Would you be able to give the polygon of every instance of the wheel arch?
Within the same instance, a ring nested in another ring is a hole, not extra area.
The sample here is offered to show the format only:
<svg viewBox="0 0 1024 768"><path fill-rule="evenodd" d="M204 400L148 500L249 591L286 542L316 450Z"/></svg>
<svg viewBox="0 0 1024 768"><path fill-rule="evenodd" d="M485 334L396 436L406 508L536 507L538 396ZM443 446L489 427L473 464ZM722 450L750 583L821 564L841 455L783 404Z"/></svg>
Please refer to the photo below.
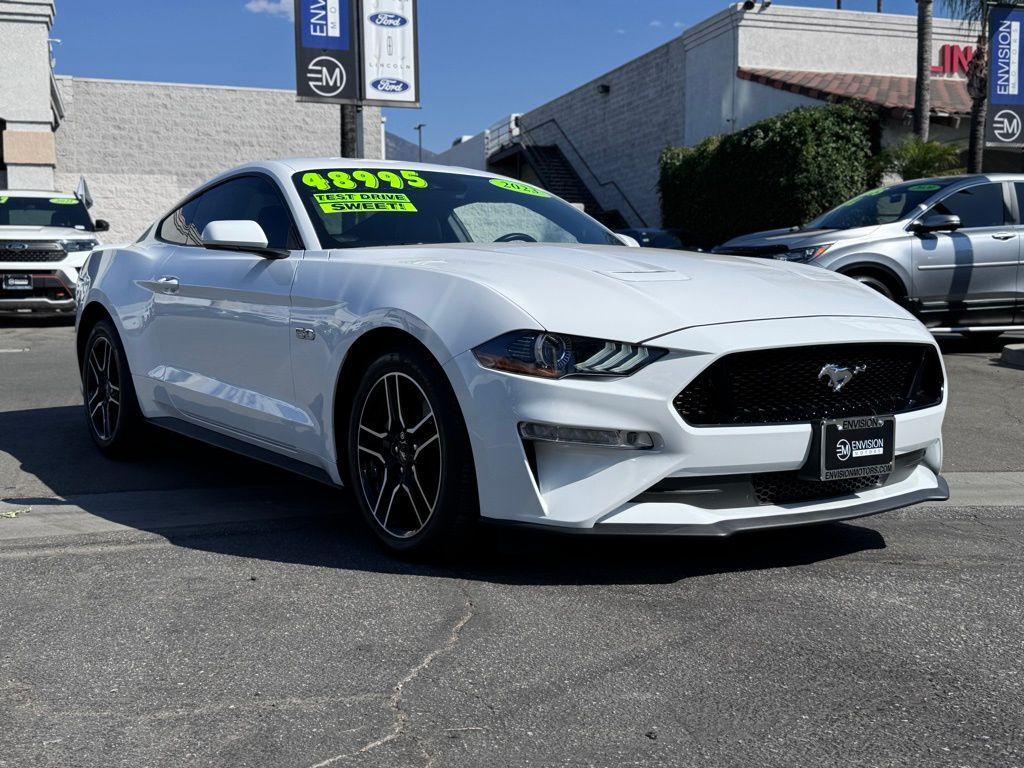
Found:
<svg viewBox="0 0 1024 768"><path fill-rule="evenodd" d="M346 353L335 378L331 419L330 423L333 431L332 439L340 477L345 477L346 448L349 414L354 396L361 381L362 374L377 357L381 351L404 347L417 349L433 361L444 381L451 387L454 397L454 389L442 362L431 348L414 334L404 329L390 325L376 327L362 334L351 344Z"/></svg>
<svg viewBox="0 0 1024 768"><path fill-rule="evenodd" d="M898 301L905 302L910 296L909 281L895 270L888 266L874 261L853 261L835 269L838 273L852 278L858 275L871 276L883 282L893 293L894 298Z"/></svg>
<svg viewBox="0 0 1024 768"><path fill-rule="evenodd" d="M116 324L109 310L100 301L91 301L82 310L79 317L76 338L76 350L79 369L81 369L84 357L85 347L89 334L94 326L100 321L106 319L117 328Z"/></svg>

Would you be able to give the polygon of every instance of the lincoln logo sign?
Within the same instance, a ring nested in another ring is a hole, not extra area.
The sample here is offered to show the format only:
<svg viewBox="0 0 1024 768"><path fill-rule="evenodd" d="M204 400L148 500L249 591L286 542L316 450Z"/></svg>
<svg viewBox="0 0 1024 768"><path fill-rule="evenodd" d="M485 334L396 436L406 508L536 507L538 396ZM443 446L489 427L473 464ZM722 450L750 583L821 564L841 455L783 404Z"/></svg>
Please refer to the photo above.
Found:
<svg viewBox="0 0 1024 768"><path fill-rule="evenodd" d="M1024 120L1024 99L1022 93L1021 27L1024 22L1024 9L998 6L990 10L991 60L989 66L989 95L990 105L985 144L996 147L1013 148L1022 146L1022 124Z"/></svg>

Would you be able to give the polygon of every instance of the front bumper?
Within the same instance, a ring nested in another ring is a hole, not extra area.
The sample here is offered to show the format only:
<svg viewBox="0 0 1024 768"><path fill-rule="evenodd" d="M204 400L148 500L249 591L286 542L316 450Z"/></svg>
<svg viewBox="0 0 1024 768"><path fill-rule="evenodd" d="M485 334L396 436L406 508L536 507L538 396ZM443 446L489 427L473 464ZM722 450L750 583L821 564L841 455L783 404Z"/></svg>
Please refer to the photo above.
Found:
<svg viewBox="0 0 1024 768"><path fill-rule="evenodd" d="M652 341L673 354L630 377L614 380L567 379L550 381L487 370L478 365L470 351L456 357L445 366L465 414L474 456L483 517L570 530L630 533L634 532L721 536L740 530L853 518L945 496L947 492L939 475L942 459L941 427L946 404L896 416L896 450L899 467L879 485L833 497L793 503L756 503L742 483L763 473L788 473L802 468L810 452L812 435L810 424L696 428L685 423L671 403L676 394L717 357L731 352L787 346L869 341L935 343L917 321L832 317L762 321L691 328ZM517 426L523 421L583 427L640 431L656 435L654 449L636 450L522 441ZM692 481L711 480L710 486L693 492L655 493L668 480Z"/></svg>
<svg viewBox="0 0 1024 768"><path fill-rule="evenodd" d="M76 310L75 289L78 278L78 269L67 261L43 268L37 263L18 264L5 262L0 265L0 314L71 315ZM27 290L4 290L4 275L29 275L33 286Z"/></svg>

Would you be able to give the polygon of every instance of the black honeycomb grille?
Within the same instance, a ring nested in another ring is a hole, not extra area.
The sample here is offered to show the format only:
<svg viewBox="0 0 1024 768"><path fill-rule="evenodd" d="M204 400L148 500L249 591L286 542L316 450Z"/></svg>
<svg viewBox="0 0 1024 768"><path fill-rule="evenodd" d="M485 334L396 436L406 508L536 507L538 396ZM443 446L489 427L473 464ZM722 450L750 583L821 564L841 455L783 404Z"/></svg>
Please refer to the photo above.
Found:
<svg viewBox="0 0 1024 768"><path fill-rule="evenodd" d="M41 249L11 250L0 248L0 262L18 262L22 263L35 262L58 262L64 260L66 253L64 250L45 250Z"/></svg>
<svg viewBox="0 0 1024 768"><path fill-rule="evenodd" d="M694 426L731 426L810 422L822 419L864 415L897 414L937 405L942 399L944 382L938 354L932 346L923 344L858 343L807 346L734 353L720 358L694 379L674 400L674 406L686 422ZM832 392L827 379L818 379L822 369L830 364L851 368L865 367L838 392Z"/></svg>
<svg viewBox="0 0 1024 768"><path fill-rule="evenodd" d="M815 481L801 478L797 472L759 473L751 476L752 489L758 503L764 505L774 505L826 500L857 493L881 485L885 478L884 474L829 481Z"/></svg>

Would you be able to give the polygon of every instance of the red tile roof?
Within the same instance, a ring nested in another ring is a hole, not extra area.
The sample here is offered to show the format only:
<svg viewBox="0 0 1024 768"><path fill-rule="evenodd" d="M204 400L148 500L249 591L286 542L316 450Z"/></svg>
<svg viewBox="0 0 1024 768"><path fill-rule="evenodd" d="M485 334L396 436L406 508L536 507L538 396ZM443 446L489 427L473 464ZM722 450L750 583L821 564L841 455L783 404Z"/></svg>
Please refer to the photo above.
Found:
<svg viewBox="0 0 1024 768"><path fill-rule="evenodd" d="M841 73L798 71L757 68L739 68L737 74L742 79L821 100L855 100L875 104L885 109L900 112L913 111L915 78L853 73ZM971 101L963 79L936 77L931 79L931 113L937 115L964 115L970 113Z"/></svg>

